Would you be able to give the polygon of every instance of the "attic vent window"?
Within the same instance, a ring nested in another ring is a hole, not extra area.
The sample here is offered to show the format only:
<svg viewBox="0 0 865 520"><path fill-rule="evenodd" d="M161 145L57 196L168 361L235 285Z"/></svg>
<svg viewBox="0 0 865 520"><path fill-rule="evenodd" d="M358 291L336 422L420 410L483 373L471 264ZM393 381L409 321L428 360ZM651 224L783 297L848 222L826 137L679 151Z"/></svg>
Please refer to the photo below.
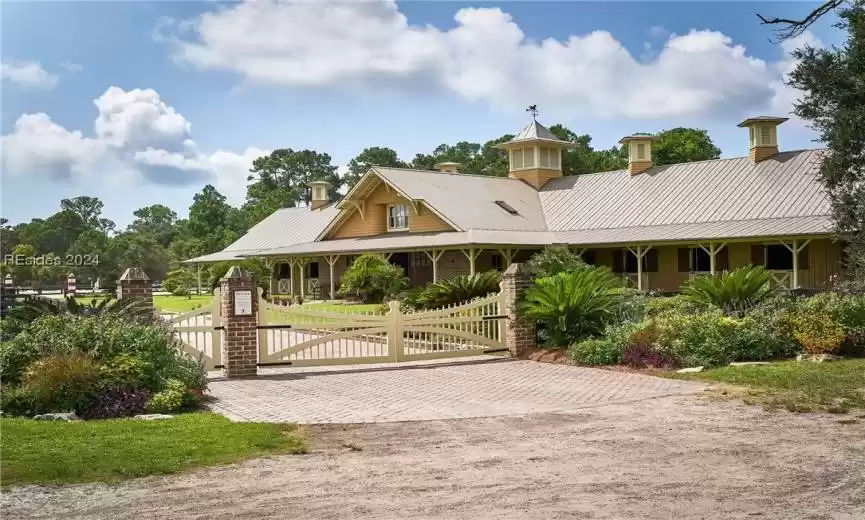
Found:
<svg viewBox="0 0 865 520"><path fill-rule="evenodd" d="M498 200L494 202L496 204L503 209L509 213L513 215L519 214L517 213L519 212L507 203L504 201Z"/></svg>

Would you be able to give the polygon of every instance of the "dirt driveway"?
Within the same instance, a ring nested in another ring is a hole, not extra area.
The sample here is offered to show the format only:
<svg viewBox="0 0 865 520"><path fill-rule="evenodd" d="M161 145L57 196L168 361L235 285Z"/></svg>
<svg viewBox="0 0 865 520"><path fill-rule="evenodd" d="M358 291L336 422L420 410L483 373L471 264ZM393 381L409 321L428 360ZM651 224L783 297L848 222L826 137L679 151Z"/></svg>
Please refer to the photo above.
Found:
<svg viewBox="0 0 865 520"><path fill-rule="evenodd" d="M573 412L451 420L307 427L316 443L308 455L280 457L167 477L140 479L115 486L86 485L57 488L21 488L2 494L4 518L81 519L222 519L283 518L302 519L509 518L666 519L865 519L865 417L855 424L839 424L839 416L764 412L760 409L730 402L710 402L704 397L691 395L653 398L631 403L608 404Z"/></svg>

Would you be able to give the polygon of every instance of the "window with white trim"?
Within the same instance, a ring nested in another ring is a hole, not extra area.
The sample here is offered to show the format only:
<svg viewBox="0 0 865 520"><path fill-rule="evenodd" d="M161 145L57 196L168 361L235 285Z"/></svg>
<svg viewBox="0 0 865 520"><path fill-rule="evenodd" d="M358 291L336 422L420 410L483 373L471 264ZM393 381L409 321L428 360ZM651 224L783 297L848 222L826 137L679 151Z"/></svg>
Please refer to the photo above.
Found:
<svg viewBox="0 0 865 520"><path fill-rule="evenodd" d="M388 230L392 231L397 230L404 230L408 229L408 213L407 206L402 204L388 205Z"/></svg>
<svg viewBox="0 0 865 520"><path fill-rule="evenodd" d="M646 158L646 147L645 143L637 143L637 159L640 160L645 160Z"/></svg>
<svg viewBox="0 0 865 520"><path fill-rule="evenodd" d="M523 149L512 149L511 152L511 170L514 170L523 168Z"/></svg>

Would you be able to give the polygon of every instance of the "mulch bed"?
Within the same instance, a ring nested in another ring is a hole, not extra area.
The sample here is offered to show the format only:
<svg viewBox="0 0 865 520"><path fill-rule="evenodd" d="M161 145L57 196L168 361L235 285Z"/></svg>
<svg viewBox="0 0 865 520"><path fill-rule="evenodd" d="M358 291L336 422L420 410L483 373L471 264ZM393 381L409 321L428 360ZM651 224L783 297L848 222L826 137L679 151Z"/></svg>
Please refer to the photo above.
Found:
<svg viewBox="0 0 865 520"><path fill-rule="evenodd" d="M535 361L547 363L568 365L575 366L588 366L586 365L581 365L570 358L567 353L567 349L563 348L536 348L517 357L519 359ZM617 372L623 372L650 375L657 375L658 371L663 373L664 369L634 368L623 365L611 365L609 366L594 366L588 367Z"/></svg>

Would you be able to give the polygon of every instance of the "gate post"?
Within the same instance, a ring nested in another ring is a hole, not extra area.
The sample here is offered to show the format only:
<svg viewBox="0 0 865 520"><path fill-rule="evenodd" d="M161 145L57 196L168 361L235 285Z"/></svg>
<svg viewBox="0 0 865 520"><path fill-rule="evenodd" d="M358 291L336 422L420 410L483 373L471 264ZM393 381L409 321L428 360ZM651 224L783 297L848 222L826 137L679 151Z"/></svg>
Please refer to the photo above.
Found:
<svg viewBox="0 0 865 520"><path fill-rule="evenodd" d="M507 317L504 324L505 345L513 357L519 356L527 352L536 346L536 323L526 318L519 312L517 304L522 298L526 290L533 285L533 280L525 264L519 263L512 263L502 275L500 287L504 296L504 309L500 309Z"/></svg>
<svg viewBox="0 0 865 520"><path fill-rule="evenodd" d="M258 305L257 288L249 272L237 266L232 266L220 280L220 311L223 330L223 347L224 375L229 378L257 376L257 309Z"/></svg>
<svg viewBox="0 0 865 520"><path fill-rule="evenodd" d="M393 357L393 361L398 362L402 361L404 357L404 337L401 306L398 301L393 300L389 302L388 324L387 341L389 352L387 353Z"/></svg>
<svg viewBox="0 0 865 520"><path fill-rule="evenodd" d="M118 281L117 298L121 300L129 298L137 298L141 300L143 305L150 311L150 315L155 317L155 308L153 303L152 286L149 278L144 271L144 270L138 267L132 267L125 270Z"/></svg>

